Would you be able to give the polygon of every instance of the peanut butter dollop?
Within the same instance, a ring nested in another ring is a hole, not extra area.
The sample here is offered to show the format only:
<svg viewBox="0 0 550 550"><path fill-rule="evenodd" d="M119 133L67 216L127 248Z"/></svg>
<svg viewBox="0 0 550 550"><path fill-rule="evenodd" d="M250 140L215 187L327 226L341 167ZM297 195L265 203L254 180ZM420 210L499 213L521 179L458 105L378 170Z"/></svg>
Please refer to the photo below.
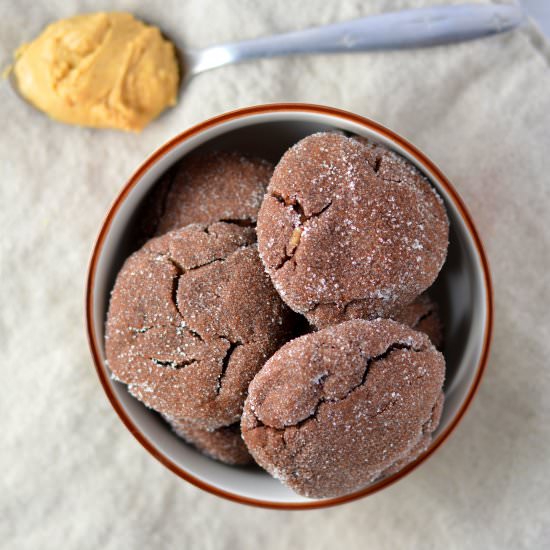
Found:
<svg viewBox="0 0 550 550"><path fill-rule="evenodd" d="M112 128L130 131L140 131L166 108L176 103L179 80L179 72L174 45L162 37L158 28L144 24L128 13L111 12L80 15L52 23L32 42L23 45L16 51L14 71L20 93L37 108L56 120L71 124L101 128Z"/></svg>

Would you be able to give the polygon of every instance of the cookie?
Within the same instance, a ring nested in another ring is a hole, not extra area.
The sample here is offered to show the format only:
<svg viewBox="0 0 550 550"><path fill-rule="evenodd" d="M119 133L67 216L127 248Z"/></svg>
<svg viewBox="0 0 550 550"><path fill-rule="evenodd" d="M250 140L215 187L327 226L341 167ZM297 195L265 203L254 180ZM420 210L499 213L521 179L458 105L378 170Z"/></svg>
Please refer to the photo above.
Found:
<svg viewBox="0 0 550 550"><path fill-rule="evenodd" d="M283 300L294 310L305 315L312 324L320 328L349 319L384 317L411 302L433 283L446 257L448 242L448 218L442 201L435 190L416 168L404 159L389 151L379 157L361 142L335 133L318 133L304 138L285 153L275 169L259 213L257 227L259 251L264 264Z"/></svg>
<svg viewBox="0 0 550 550"><path fill-rule="evenodd" d="M296 492L304 496L319 498L340 496L360 489L386 473L400 461L404 461L426 441L425 437L437 427L445 369L444 358L433 346L426 335L391 320L379 319L373 321L351 320L293 340L286 344L273 355L251 382L241 422L242 434L249 451L257 463Z"/></svg>
<svg viewBox="0 0 550 550"><path fill-rule="evenodd" d="M239 423L209 431L197 428L193 424L181 419L176 419L165 417L165 419L170 425L175 433L187 442L193 445L204 454L218 461L231 465L245 465L252 464L253 460L249 453L241 436L240 427Z"/></svg>
<svg viewBox="0 0 550 550"><path fill-rule="evenodd" d="M428 335L431 341L437 349L442 349L443 341L443 325L439 313L439 308L437 304L427 293L423 293L411 303L391 315L391 318L396 321L407 325L416 330L423 332Z"/></svg>
<svg viewBox="0 0 550 550"><path fill-rule="evenodd" d="M186 157L166 174L157 184L158 191L152 193L148 206L149 217L155 220L155 231L157 236L193 223L209 224L218 221L229 221L252 225L256 222L257 214L273 170L273 165L264 160L247 156L234 152L214 152L196 152Z"/></svg>
<svg viewBox="0 0 550 550"><path fill-rule="evenodd" d="M117 277L111 296L106 326L106 357L114 377L127 384L130 392L149 407L174 418L185 418L201 429L214 429L232 424L239 419L249 383L265 361L286 339L292 327L292 313L281 300L264 271L258 255L253 228L218 222L210 225L193 224L153 239L127 259Z"/></svg>

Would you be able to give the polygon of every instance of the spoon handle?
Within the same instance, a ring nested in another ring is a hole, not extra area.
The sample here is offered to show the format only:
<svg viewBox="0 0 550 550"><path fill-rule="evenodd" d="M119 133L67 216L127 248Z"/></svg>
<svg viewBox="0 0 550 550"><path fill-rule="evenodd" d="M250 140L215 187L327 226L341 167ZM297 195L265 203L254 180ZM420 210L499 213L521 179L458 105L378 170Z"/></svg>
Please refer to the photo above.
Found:
<svg viewBox="0 0 550 550"><path fill-rule="evenodd" d="M431 46L469 40L511 30L524 20L524 12L518 4L507 5L459 4L406 10L382 14L305 30L210 47L200 50L191 50L188 55L189 71L194 74L227 64L252 59L306 53L327 53L399 49Z"/></svg>

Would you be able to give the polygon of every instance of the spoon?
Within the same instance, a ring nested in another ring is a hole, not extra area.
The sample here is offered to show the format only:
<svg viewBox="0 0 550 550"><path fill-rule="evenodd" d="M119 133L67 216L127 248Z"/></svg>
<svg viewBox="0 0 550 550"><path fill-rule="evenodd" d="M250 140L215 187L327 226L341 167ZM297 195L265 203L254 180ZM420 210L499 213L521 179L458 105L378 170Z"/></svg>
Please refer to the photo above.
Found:
<svg viewBox="0 0 550 550"><path fill-rule="evenodd" d="M433 46L470 40L512 30L525 20L525 14L518 4L506 5L459 4L397 11L299 31L209 47L202 49L180 49L185 70L184 79L189 80L199 73L225 65L253 59L274 57L305 53L327 53L390 50Z"/></svg>
<svg viewBox="0 0 550 550"><path fill-rule="evenodd" d="M183 69L181 88L199 73L225 65L260 58L266 58L306 53L328 53L391 50L433 46L470 40L512 30L525 20L524 10L518 5L466 4L430 7L391 12L299 31L208 47L203 49L177 48ZM9 79L12 88L24 101L30 104L19 92L14 72L10 70Z"/></svg>

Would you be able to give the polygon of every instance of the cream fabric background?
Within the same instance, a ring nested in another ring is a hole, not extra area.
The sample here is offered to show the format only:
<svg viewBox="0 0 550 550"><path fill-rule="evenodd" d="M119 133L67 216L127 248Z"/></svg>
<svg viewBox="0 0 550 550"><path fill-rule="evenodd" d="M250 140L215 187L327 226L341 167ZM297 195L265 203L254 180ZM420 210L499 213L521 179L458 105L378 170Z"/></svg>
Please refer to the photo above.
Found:
<svg viewBox="0 0 550 550"><path fill-rule="evenodd" d="M548 48L531 25L512 34L466 44L430 50L262 61L203 74L191 83L182 102L139 136L56 125L19 102L4 82L0 86L0 421L0 548L243 548L448 548L550 548L550 298L550 74ZM433 458L407 478L374 497L333 509L296 513L255 509L223 501L177 479L143 450L112 412L92 368L83 325L83 294L87 260L102 217L121 185L150 152L181 130L205 118L240 106L275 101L305 101L329 104L372 117L412 140L442 168L466 200L485 240L494 276L496 308L494 347L488 371L476 401L453 437ZM38 33L47 21L79 12L106 9L130 10L195 46L306 27L395 8L430 3L425 1L281 0L277 2L202 0L143 2L124 0L33 2L0 0L0 63L5 67L15 46Z"/></svg>

